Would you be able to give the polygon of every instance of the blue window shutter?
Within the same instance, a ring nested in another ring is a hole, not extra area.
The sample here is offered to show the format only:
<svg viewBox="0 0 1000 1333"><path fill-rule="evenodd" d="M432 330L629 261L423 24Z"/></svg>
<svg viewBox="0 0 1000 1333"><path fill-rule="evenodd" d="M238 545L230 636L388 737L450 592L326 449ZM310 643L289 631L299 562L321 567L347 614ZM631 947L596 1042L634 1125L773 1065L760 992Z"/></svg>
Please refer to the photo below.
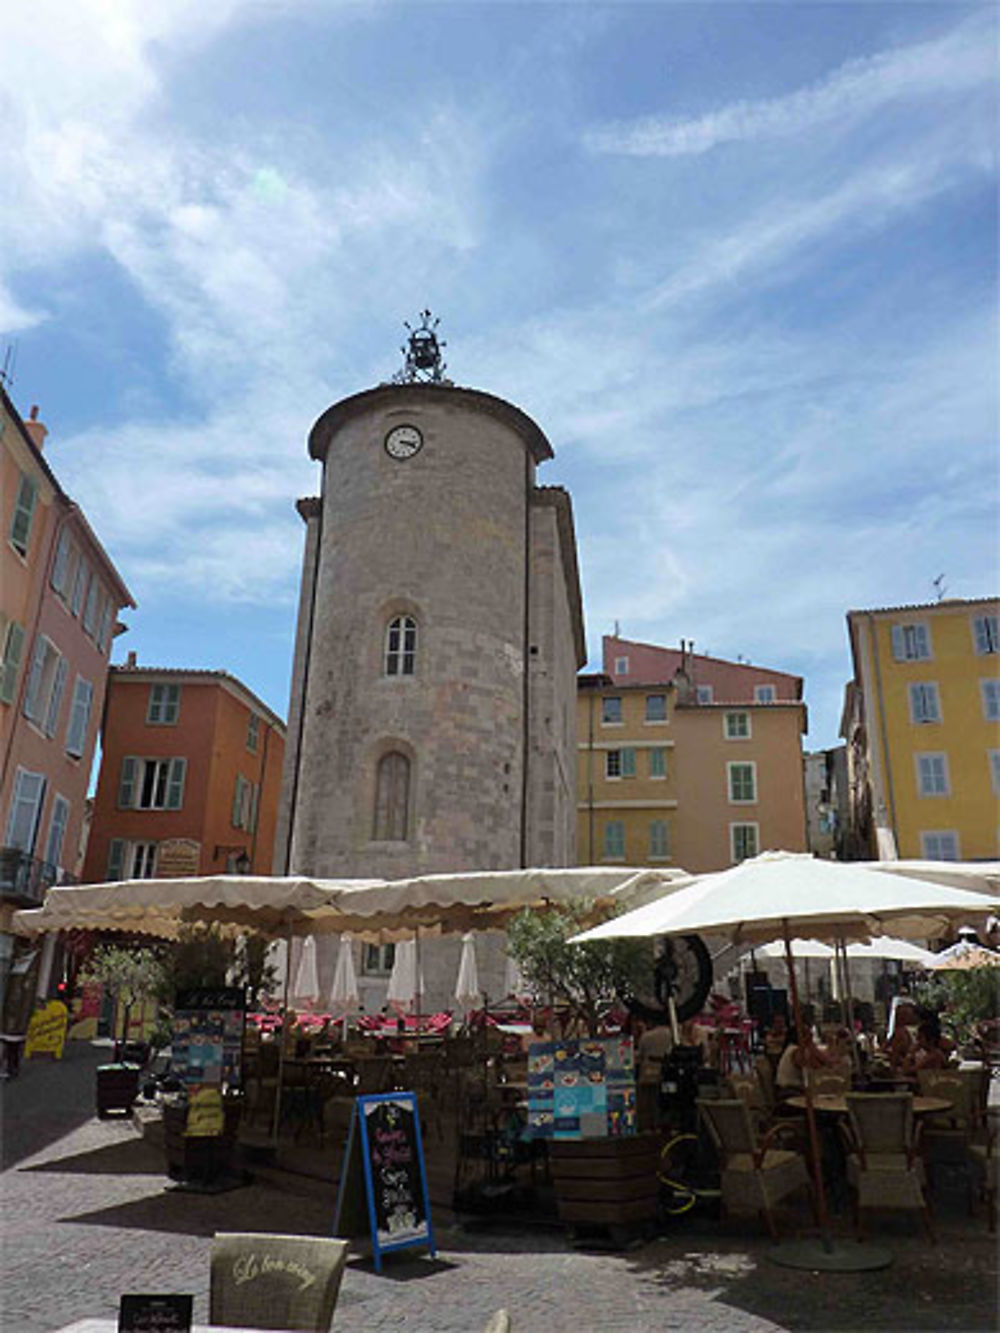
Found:
<svg viewBox="0 0 1000 1333"><path fill-rule="evenodd" d="M124 756L122 763L118 799L118 807L123 808L132 808L135 803L135 789L137 770L137 758L130 756Z"/></svg>
<svg viewBox="0 0 1000 1333"><path fill-rule="evenodd" d="M170 760L166 809L180 809L183 804L183 796L186 767L186 758L175 758Z"/></svg>

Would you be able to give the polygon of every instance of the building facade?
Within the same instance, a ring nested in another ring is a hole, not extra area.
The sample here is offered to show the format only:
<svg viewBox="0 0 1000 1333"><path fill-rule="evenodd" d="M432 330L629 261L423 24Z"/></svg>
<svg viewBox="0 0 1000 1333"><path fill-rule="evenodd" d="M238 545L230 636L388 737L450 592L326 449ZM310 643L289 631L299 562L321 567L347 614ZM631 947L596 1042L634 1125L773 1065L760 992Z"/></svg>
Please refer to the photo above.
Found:
<svg viewBox="0 0 1000 1333"><path fill-rule="evenodd" d="M384 384L337 403L320 416L309 437L310 454L323 465L322 496L298 502L306 537L275 872L340 877L401 877L427 873L575 863L575 673L586 658L571 502L565 490L536 485L536 468L553 454L541 429L517 407L489 394L440 382ZM428 1003L447 1003L454 949L446 941L426 955ZM327 949L320 961L323 985L333 964ZM370 950L360 959L370 974L380 970ZM378 996L378 986L363 991L368 1005ZM496 994L497 978L483 982Z"/></svg>
<svg viewBox="0 0 1000 1333"><path fill-rule="evenodd" d="M0 390L0 735L0 990L13 952L10 917L16 908L38 905L50 884L72 882L78 877L89 780L104 697L108 657L120 610L135 603L79 507L63 490L42 451L47 434L34 409L24 422L4 389ZM44 991L52 948L46 944L37 982Z"/></svg>
<svg viewBox="0 0 1000 1333"><path fill-rule="evenodd" d="M128 663L110 668L102 735L102 758L84 868L85 882L234 872L268 874L272 863L285 740L284 723L239 681L225 672L139 667L131 653Z"/></svg>
<svg viewBox="0 0 1000 1333"><path fill-rule="evenodd" d="M603 672L580 677L578 696L579 779L577 852L580 863L667 864L698 872L722 869L766 849L804 850L807 846L801 739L807 725L801 678L773 670L696 655L684 646L676 650L606 636L603 642Z"/></svg>
<svg viewBox="0 0 1000 1333"><path fill-rule="evenodd" d="M841 730L848 747L852 836L860 855L937 859L993 859L998 855L1000 778L1000 599L982 598L848 612L847 620L854 672L846 692Z"/></svg>

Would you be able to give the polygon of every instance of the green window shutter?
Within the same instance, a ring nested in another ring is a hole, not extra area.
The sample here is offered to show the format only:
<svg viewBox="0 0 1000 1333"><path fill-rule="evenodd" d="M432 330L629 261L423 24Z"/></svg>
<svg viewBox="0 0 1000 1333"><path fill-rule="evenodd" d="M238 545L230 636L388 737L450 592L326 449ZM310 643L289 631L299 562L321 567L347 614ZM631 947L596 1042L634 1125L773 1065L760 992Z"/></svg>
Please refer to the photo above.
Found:
<svg viewBox="0 0 1000 1333"><path fill-rule="evenodd" d="M121 839L111 839L109 846L109 852L107 872L108 881L122 880L125 851L125 842Z"/></svg>
<svg viewBox="0 0 1000 1333"><path fill-rule="evenodd" d="M11 622L7 629L2 668L0 672L0 702L11 703L16 692L16 686L25 636L23 628L16 622Z"/></svg>
<svg viewBox="0 0 1000 1333"><path fill-rule="evenodd" d="M240 828L243 799L243 788L244 780L241 774L237 774L235 784L231 818L231 824L233 828Z"/></svg>
<svg viewBox="0 0 1000 1333"><path fill-rule="evenodd" d="M37 499L37 487L28 477L22 474L20 485L11 523L10 534L11 543L22 555L26 557Z"/></svg>
<svg viewBox="0 0 1000 1333"><path fill-rule="evenodd" d="M183 796L186 768L186 758L175 758L170 760L166 805L166 809L181 809L183 804Z"/></svg>
<svg viewBox="0 0 1000 1333"><path fill-rule="evenodd" d="M32 721L37 721L37 713L46 648L46 640L40 635L36 641L23 708L24 715Z"/></svg>
<svg viewBox="0 0 1000 1333"><path fill-rule="evenodd" d="M134 756L124 756L122 763L118 799L118 808L132 808L135 804L135 793L138 761Z"/></svg>
<svg viewBox="0 0 1000 1333"><path fill-rule="evenodd" d="M251 785L249 816L247 828L248 832L252 833L256 831L257 824L260 790L259 784Z"/></svg>
<svg viewBox="0 0 1000 1333"><path fill-rule="evenodd" d="M636 752L634 748L628 747L621 750L621 771L623 777L634 777L636 774Z"/></svg>
<svg viewBox="0 0 1000 1333"><path fill-rule="evenodd" d="M47 736L52 737L55 732L59 713L65 688L68 666L65 657L60 657L58 661L43 728Z"/></svg>

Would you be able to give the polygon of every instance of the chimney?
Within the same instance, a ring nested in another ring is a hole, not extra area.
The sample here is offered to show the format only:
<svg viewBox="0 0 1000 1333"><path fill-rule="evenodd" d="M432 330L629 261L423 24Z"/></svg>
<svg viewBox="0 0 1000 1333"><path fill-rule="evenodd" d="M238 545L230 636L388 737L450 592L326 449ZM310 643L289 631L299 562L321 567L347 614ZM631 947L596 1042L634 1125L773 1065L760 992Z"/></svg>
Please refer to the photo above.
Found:
<svg viewBox="0 0 1000 1333"><path fill-rule="evenodd" d="M48 432L47 427L38 419L39 405L32 405L28 420L23 424L37 450L42 451Z"/></svg>
<svg viewBox="0 0 1000 1333"><path fill-rule="evenodd" d="M137 666L137 656L136 651L132 650L128 652L126 660L126 668L131 669L135 669Z"/></svg>

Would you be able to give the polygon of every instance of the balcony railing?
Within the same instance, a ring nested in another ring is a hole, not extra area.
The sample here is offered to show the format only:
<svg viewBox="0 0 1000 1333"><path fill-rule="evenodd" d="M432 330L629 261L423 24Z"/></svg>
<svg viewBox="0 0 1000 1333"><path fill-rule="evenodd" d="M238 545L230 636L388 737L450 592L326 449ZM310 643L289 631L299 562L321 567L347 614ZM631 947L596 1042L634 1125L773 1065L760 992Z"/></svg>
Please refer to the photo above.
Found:
<svg viewBox="0 0 1000 1333"><path fill-rule="evenodd" d="M59 866L31 856L17 848L0 847L0 898L13 899L26 906L40 905L48 888L54 885L74 884L79 881Z"/></svg>

